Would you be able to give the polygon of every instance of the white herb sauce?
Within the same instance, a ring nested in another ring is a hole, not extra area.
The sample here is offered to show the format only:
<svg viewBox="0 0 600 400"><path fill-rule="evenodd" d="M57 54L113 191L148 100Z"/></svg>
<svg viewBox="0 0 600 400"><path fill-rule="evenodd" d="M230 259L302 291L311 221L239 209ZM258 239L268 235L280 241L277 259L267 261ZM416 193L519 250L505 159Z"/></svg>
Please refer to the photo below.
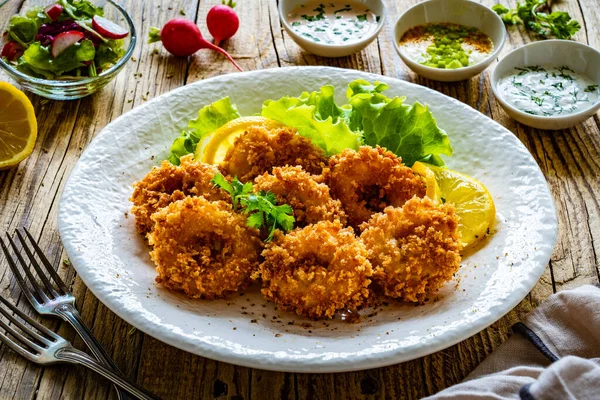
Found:
<svg viewBox="0 0 600 400"><path fill-rule="evenodd" d="M380 17L376 15L363 4L351 0L323 1L316 0L300 6L287 16L287 20L296 33L316 43L338 45L360 41L377 28Z"/></svg>
<svg viewBox="0 0 600 400"><path fill-rule="evenodd" d="M498 83L498 88L502 98L519 110L534 115L553 116L573 114L590 107L598 101L600 95L598 85L585 75L576 72L565 66L558 67L550 66L528 66L521 68L515 68L514 72L500 79Z"/></svg>

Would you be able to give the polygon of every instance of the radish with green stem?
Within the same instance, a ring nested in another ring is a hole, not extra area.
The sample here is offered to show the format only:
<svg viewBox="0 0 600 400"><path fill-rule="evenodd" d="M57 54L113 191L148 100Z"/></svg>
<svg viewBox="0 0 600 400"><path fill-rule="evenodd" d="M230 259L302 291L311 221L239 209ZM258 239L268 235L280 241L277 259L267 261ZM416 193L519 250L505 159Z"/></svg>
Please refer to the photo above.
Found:
<svg viewBox="0 0 600 400"><path fill-rule="evenodd" d="M219 45L221 41L231 38L237 31L239 27L239 19L234 10L236 3L231 0L222 0L222 4L213 6L209 11L206 18L207 27L214 39L215 45Z"/></svg>
<svg viewBox="0 0 600 400"><path fill-rule="evenodd" d="M153 43L158 41L162 41L164 47L172 54L176 56L189 56L201 49L210 49L221 53L227 57L239 71L243 71L241 68L226 51L204 39L198 27L190 20L183 18L176 18L167 22L160 32L157 28L150 28L149 39L148 43Z"/></svg>

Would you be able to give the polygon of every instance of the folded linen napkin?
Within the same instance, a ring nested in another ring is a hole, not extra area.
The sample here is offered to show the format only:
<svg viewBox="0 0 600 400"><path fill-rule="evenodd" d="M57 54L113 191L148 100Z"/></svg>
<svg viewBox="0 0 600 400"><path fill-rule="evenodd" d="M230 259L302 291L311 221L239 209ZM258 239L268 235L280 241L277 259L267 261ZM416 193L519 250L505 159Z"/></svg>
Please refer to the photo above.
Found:
<svg viewBox="0 0 600 400"><path fill-rule="evenodd" d="M527 315L524 320L513 326L514 335L501 345L462 382L427 398L431 400L450 399L521 399L525 400L568 399L600 399L600 287L586 285L575 289L562 291L551 296L536 309Z"/></svg>

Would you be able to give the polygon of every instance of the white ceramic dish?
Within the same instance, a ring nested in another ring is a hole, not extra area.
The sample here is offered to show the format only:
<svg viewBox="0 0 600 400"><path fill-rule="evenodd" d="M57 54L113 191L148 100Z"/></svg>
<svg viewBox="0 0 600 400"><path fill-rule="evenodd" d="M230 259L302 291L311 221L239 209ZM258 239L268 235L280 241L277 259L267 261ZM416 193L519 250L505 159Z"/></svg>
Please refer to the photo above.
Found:
<svg viewBox="0 0 600 400"><path fill-rule="evenodd" d="M468 79L480 73L490 65L500 52L504 44L506 36L506 30L500 17L491 9L478 3L467 0L430 0L416 4L401 15L396 23L394 31L394 45L399 55L406 65L416 73L428 79L450 82ZM443 69L426 66L414 61L406 55L400 47L399 42L406 31L413 27L430 23L442 23L442 22L459 24L476 28L487 35L491 40L494 46L493 50L485 59L474 65L456 69Z"/></svg>
<svg viewBox="0 0 600 400"><path fill-rule="evenodd" d="M588 108L570 115L547 116L531 115L516 108L506 101L498 90L497 86L500 79L510 73L514 72L514 68L532 65L538 65L567 66L576 72L582 73L593 80L596 84L600 84L600 52L594 48L578 42L563 40L544 40L546 41L535 42L515 49L500 61L493 71L491 79L493 92L499 103L510 116L519 122L538 129L555 130L570 128L582 122L595 114L600 108L600 99Z"/></svg>
<svg viewBox="0 0 600 400"><path fill-rule="evenodd" d="M352 0L355 2L364 4L373 12L380 17L377 27L366 37L361 40L342 45L332 45L321 43L317 43L311 40L305 38L295 32L287 20L287 16L300 5L308 3L311 0L280 0L278 8L280 21L286 31L295 42L306 51L319 56L328 57L341 57L350 55L361 51L377 37L385 23L386 15L386 10L382 0Z"/></svg>
<svg viewBox="0 0 600 400"><path fill-rule="evenodd" d="M378 367L409 360L438 351L467 338L488 326L514 307L530 291L545 269L555 242L557 224L553 200L541 171L523 144L509 131L467 105L427 88L391 78L345 69L321 67L293 67L232 74L205 80L172 91L128 112L104 128L88 147L75 167L65 187L59 206L59 230L70 260L85 283L102 302L123 319L142 331L166 343L193 353L218 360L260 369L305 372L338 372ZM262 299L257 287L229 300L209 301L193 300L154 286L155 272L149 256L149 249L135 230L133 217L128 214L133 182L140 179L167 155L170 144L202 106L228 95L243 115L252 115L260 110L261 101L317 89L324 84L336 85L337 101L343 101L348 82L358 78L388 83L390 95L406 95L408 102L420 101L429 105L440 126L448 131L456 154L447 160L449 167L473 176L487 185L496 202L499 223L497 232L464 258L457 280L447 283L438 296L438 300L419 307L392 302L375 310L364 310L362 323L350 324L338 320L315 322L278 310Z"/></svg>

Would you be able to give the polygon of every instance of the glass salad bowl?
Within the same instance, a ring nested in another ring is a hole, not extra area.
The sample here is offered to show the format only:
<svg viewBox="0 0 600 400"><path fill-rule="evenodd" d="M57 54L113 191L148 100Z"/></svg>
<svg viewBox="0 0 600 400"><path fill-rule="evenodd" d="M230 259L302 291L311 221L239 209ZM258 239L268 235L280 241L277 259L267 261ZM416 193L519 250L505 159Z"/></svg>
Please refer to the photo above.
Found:
<svg viewBox="0 0 600 400"><path fill-rule="evenodd" d="M126 63L131 57L136 41L136 33L133 21L123 7L113 0L99 0L91 2L96 6L103 7L105 18L129 30L129 34L123 39L123 46L124 54L113 65L106 69L98 72L95 76L85 76L77 77L71 76L54 79L47 79L33 76L19 70L15 66L0 56L0 67L24 88L40 96L56 100L69 100L76 99L91 95L105 86L121 71ZM3 17L0 22L0 33L4 34L8 30L10 17L18 13L23 16L29 8L36 6L47 6L53 2L52 0L37 0L28 2L28 5L21 10L16 9L16 2L0 2L0 13ZM7 36L0 36L0 48L7 42Z"/></svg>

